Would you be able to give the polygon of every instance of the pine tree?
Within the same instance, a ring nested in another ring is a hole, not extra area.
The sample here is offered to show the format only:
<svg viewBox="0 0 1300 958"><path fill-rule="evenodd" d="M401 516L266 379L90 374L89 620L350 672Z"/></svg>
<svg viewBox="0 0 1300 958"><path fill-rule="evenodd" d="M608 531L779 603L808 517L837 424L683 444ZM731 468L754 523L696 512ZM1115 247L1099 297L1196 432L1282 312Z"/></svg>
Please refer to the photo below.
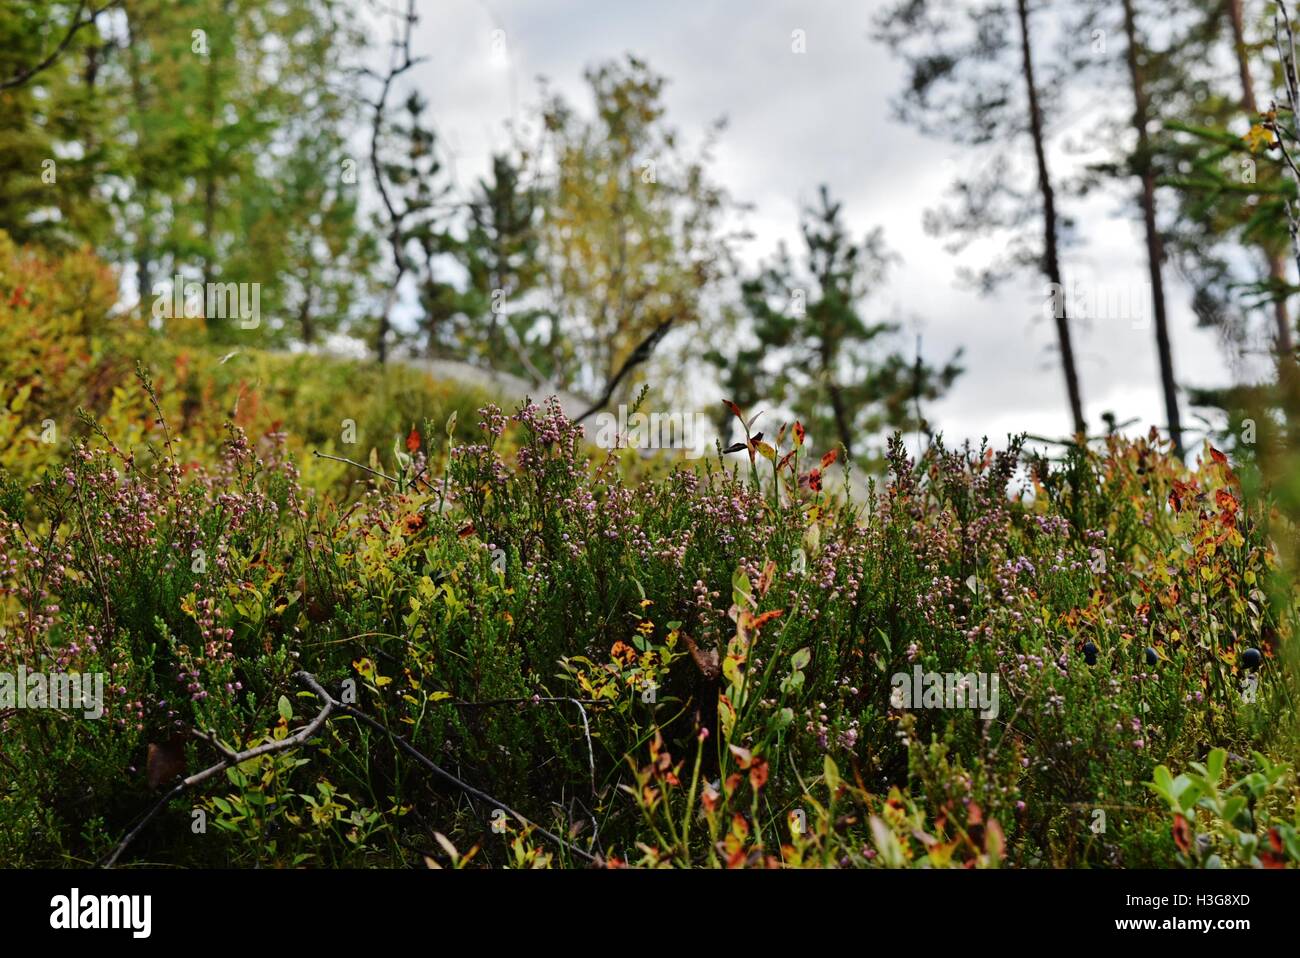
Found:
<svg viewBox="0 0 1300 958"><path fill-rule="evenodd" d="M858 244L851 239L841 219L842 208L822 186L817 206L805 210L801 231L805 246L803 262L797 267L783 244L772 262L741 285L755 341L729 358L716 351L710 357L724 368L724 382L731 396L747 409L761 402L778 402L793 409L821 444L841 443L849 456L863 449L866 439L886 427L908 431L926 427L918 403L940 397L960 373L955 357L938 371L887 347L897 324L865 319L862 305L884 280L892 259L877 228Z"/></svg>
<svg viewBox="0 0 1300 958"><path fill-rule="evenodd" d="M954 252L975 238L999 233L1007 240L1007 253L973 278L987 292L1015 273L1033 268L1060 294L1053 315L1073 430L1081 435L1086 429L1061 260L1061 247L1067 224L1060 212L1056 182L1048 159L1052 108L1058 97L1061 76L1072 67L1058 56L1054 76L1046 76L1035 56L1035 11L1026 0L982 3L974 7L957 9L941 0L900 0L877 20L878 34L909 68L905 93L895 102L900 116L930 136L972 147L984 160L972 175L958 178L952 188L957 204L927 213L927 226L932 232L950 237ZM1026 164L1037 187L1033 194L1021 191L1017 182Z"/></svg>

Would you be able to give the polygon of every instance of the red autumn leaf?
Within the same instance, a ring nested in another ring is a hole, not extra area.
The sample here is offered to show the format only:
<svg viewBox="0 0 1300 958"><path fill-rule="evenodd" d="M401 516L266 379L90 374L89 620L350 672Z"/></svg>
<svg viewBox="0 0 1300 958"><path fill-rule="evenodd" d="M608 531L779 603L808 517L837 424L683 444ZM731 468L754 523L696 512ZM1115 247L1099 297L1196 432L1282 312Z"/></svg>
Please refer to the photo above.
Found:
<svg viewBox="0 0 1300 958"><path fill-rule="evenodd" d="M749 780L752 788L756 791L760 790L765 784L768 779L769 766L767 762L761 758L754 761L749 771Z"/></svg>
<svg viewBox="0 0 1300 958"><path fill-rule="evenodd" d="M823 455L821 462L821 467L823 470L827 468L836 461L838 454L838 448L833 448Z"/></svg>
<svg viewBox="0 0 1300 958"><path fill-rule="evenodd" d="M421 435L414 426L406 438L405 443L407 451L413 454L420 448L421 442Z"/></svg>
<svg viewBox="0 0 1300 958"><path fill-rule="evenodd" d="M1269 828L1267 836L1271 850L1260 852L1259 857L1264 868L1275 869L1287 868L1287 863L1283 841L1277 827Z"/></svg>
<svg viewBox="0 0 1300 958"><path fill-rule="evenodd" d="M771 610L760 615L753 619L751 625L754 631L759 631L767 623L779 617L783 614L783 610Z"/></svg>
<svg viewBox="0 0 1300 958"><path fill-rule="evenodd" d="M476 529L473 523L471 522L460 529L458 533L459 538L464 539L476 533Z"/></svg>
<svg viewBox="0 0 1300 958"><path fill-rule="evenodd" d="M1190 827L1186 818L1180 814L1176 814L1172 828L1172 835L1178 850L1184 854L1189 854L1192 843L1192 836Z"/></svg>
<svg viewBox="0 0 1300 958"><path fill-rule="evenodd" d="M1280 853L1284 852L1284 844L1280 833L1276 827L1269 828L1268 836L1269 842L1275 852Z"/></svg>
<svg viewBox="0 0 1300 958"><path fill-rule="evenodd" d="M800 421L796 421L793 428L796 445L801 447L804 443L805 433L805 429Z"/></svg>
<svg viewBox="0 0 1300 958"><path fill-rule="evenodd" d="M777 471L780 472L795 455L795 451L793 450L787 454L778 462Z"/></svg>
<svg viewBox="0 0 1300 958"><path fill-rule="evenodd" d="M739 406L733 401L724 399L723 402L741 422L743 426L745 423L744 416Z"/></svg>
<svg viewBox="0 0 1300 958"><path fill-rule="evenodd" d="M1227 464L1228 461L1226 455L1213 447L1214 446L1209 446L1209 451L1212 458L1216 463L1223 464Z"/></svg>
<svg viewBox="0 0 1300 958"><path fill-rule="evenodd" d="M801 485L806 485L811 491L818 492L822 489L821 472L819 469L815 468L808 472L801 482Z"/></svg>
<svg viewBox="0 0 1300 958"><path fill-rule="evenodd" d="M1221 510L1228 513L1235 513L1238 507L1237 499L1231 493L1224 489L1216 490L1216 503Z"/></svg>

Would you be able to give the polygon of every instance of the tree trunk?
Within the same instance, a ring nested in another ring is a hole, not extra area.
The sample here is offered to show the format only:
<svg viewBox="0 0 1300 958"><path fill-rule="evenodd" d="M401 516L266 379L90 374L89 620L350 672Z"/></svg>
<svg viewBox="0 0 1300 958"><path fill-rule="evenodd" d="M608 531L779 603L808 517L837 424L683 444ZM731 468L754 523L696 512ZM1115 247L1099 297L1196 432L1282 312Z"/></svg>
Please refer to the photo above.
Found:
<svg viewBox="0 0 1300 958"><path fill-rule="evenodd" d="M146 296L152 295L151 247L152 181L147 160L142 160L137 175L136 192L140 199L141 213L135 236L135 255L137 274L138 297L143 306ZM144 141L144 118L147 112L138 48L139 40L136 33L134 12L128 9L125 13L127 33L126 44L128 70L134 114L129 122L137 134L136 153L139 157L148 156Z"/></svg>
<svg viewBox="0 0 1300 958"><path fill-rule="evenodd" d="M1044 142L1044 132L1031 52L1027 0L1017 0L1023 68L1027 92L1030 127L1037 167L1039 188L1043 203L1044 239L1044 271L1049 282L1062 291L1060 309L1055 311L1055 321L1074 430L1076 434L1087 434L1070 332L1065 287L1062 281L1058 250L1058 226L1054 192L1049 173Z"/></svg>
<svg viewBox="0 0 1300 958"><path fill-rule="evenodd" d="M1162 270L1163 242L1158 229L1155 207L1155 176L1152 164L1151 146L1148 134L1149 111L1142 73L1138 60L1138 41L1133 0L1122 0L1127 47L1126 57L1134 98L1133 122L1137 134L1136 169L1141 183L1140 200L1146 239L1148 266L1151 285L1155 332L1168 429L1175 453L1180 458L1183 454L1180 418L1168 326Z"/></svg>
<svg viewBox="0 0 1300 958"><path fill-rule="evenodd" d="M831 379L827 387L840 440L844 448L846 459L852 459L852 434L847 411L840 387Z"/></svg>
<svg viewBox="0 0 1300 958"><path fill-rule="evenodd" d="M1264 251L1268 265L1270 284L1273 290L1273 297L1275 332L1275 349L1282 361L1292 356L1294 347L1288 310L1286 289L1289 285L1284 256L1280 251L1265 247ZM1244 33L1243 0L1227 0L1225 7L1229 18L1242 89L1242 108L1252 118L1260 113L1254 91L1253 80Z"/></svg>
<svg viewBox="0 0 1300 958"><path fill-rule="evenodd" d="M209 40L210 45L208 49L209 61L205 72L204 103L206 124L204 134L206 140L203 176L203 210L202 217L203 245L202 280L207 290L213 280L214 240L217 192L216 182L217 146L216 140L217 106L216 102L217 62L215 42ZM205 292L205 302L203 312L205 326L210 332L215 325L213 317L207 314Z"/></svg>

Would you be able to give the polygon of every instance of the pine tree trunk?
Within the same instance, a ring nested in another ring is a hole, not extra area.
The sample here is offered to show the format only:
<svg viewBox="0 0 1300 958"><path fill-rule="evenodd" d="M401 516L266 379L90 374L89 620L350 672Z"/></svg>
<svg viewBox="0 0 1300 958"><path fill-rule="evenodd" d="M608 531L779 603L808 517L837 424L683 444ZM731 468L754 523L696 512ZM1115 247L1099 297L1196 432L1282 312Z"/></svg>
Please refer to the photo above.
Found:
<svg viewBox="0 0 1300 958"><path fill-rule="evenodd" d="M1138 41L1133 0L1122 0L1127 49L1126 57L1134 98L1133 122L1137 135L1136 166L1141 185L1140 197L1146 241L1148 265L1152 294L1153 315L1167 425L1176 456L1183 456L1180 416L1173 367L1162 272L1163 242L1158 229L1155 206L1155 177L1148 133L1149 111L1142 73L1138 60Z"/></svg>
<svg viewBox="0 0 1300 958"><path fill-rule="evenodd" d="M1044 132L1030 44L1027 0L1017 0L1024 77L1027 89L1030 129L1037 167L1039 188L1043 203L1044 241L1044 259L1043 268L1049 282L1062 292L1059 309L1054 311L1061 360L1067 388L1074 432L1086 435L1086 427L1069 325L1067 299L1061 276L1058 248L1058 224L1054 193L1047 163Z"/></svg>

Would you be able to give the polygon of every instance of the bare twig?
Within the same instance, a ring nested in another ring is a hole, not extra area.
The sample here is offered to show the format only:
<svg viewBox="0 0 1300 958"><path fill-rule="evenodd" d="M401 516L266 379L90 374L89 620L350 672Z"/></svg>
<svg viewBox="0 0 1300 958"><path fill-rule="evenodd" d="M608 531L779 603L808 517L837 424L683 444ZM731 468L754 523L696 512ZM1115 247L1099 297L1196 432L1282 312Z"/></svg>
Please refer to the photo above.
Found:
<svg viewBox="0 0 1300 958"><path fill-rule="evenodd" d="M389 221L388 240L393 252L395 273L391 286L386 296L376 345L378 358L381 364L385 362L387 355L386 339L390 323L390 314L398 296L400 284L407 270L405 250L407 238L403 230L403 223L408 211L398 212L389 194L379 152L388 100L393 84L397 78L426 58L411 56L411 42L413 28L418 19L415 9L415 0L408 0L400 42L394 41L394 47L400 54L400 62L393 62L383 77L378 98L368 104L373 110L369 159L378 192ZM368 68L363 73L376 80L381 78Z"/></svg>
<svg viewBox="0 0 1300 958"><path fill-rule="evenodd" d="M361 469L371 474L394 483L395 485L400 484L400 480L384 473L373 469L362 464L346 458L326 454L313 450L313 455L316 457L346 463Z"/></svg>

